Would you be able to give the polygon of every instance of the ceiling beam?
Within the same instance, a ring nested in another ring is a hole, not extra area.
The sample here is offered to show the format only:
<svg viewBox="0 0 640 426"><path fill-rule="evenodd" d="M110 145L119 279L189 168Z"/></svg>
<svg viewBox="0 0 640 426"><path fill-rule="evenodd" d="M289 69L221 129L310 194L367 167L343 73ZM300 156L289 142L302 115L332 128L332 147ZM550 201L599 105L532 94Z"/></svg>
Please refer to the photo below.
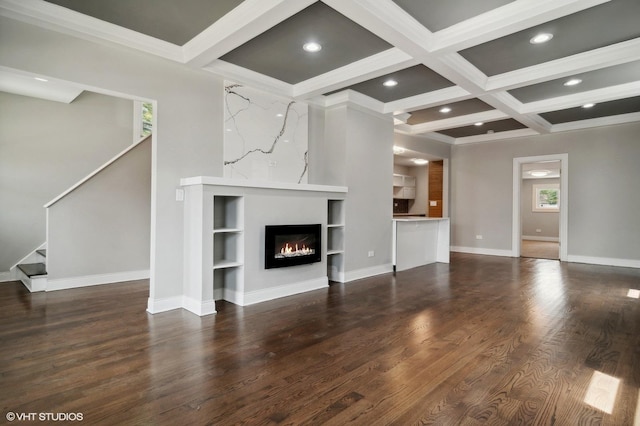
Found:
<svg viewBox="0 0 640 426"><path fill-rule="evenodd" d="M315 2L315 0L246 0L188 42L183 46L184 60L187 64L196 67L203 67L293 15L299 12Z"/></svg>

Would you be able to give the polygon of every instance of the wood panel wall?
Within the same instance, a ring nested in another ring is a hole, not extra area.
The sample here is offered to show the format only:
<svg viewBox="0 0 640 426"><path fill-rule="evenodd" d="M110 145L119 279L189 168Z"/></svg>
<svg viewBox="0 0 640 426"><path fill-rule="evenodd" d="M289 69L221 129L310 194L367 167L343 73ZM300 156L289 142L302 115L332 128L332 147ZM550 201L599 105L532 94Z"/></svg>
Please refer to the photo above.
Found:
<svg viewBox="0 0 640 426"><path fill-rule="evenodd" d="M442 203L443 195L443 160L433 161L429 162L428 173L428 191L429 196L428 211L428 217L442 217L443 213ZM434 201L436 205L433 207Z"/></svg>

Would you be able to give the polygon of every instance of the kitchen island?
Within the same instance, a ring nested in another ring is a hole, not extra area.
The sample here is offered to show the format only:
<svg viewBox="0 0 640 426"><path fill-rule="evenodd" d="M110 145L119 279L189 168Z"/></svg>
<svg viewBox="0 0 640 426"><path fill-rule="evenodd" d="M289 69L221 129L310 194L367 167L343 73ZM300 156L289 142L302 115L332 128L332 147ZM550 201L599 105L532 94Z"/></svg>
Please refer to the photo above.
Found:
<svg viewBox="0 0 640 426"><path fill-rule="evenodd" d="M407 217L393 217L392 259L395 271L400 271L436 262L449 263L449 257L450 229L449 218L434 218L405 216Z"/></svg>

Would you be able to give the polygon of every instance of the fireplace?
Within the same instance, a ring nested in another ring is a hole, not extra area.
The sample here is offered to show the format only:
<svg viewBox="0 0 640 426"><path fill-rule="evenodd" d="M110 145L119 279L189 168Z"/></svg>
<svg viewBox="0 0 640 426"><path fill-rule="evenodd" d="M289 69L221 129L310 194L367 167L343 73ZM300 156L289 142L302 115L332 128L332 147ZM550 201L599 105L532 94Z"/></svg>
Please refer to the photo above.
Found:
<svg viewBox="0 0 640 426"><path fill-rule="evenodd" d="M319 262L321 261L321 224L311 224L309 225L267 225L265 228L265 269L293 266Z"/></svg>

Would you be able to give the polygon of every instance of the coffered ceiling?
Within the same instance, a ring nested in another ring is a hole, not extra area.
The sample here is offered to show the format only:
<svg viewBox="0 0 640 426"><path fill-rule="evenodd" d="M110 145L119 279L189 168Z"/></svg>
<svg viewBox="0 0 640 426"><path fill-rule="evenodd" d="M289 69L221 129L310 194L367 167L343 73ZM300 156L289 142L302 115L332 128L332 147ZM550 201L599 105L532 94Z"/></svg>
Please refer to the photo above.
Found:
<svg viewBox="0 0 640 426"><path fill-rule="evenodd" d="M640 121L640 0L265 0L140 0L118 1L90 0L0 0L0 15L91 39L106 40L196 67L251 86L327 107L348 103L380 113L395 115L397 132L426 136L454 144L478 142ZM534 44L530 41L542 32L553 36L547 43ZM322 46L318 52L306 52L302 46L312 40ZM579 84L565 85L570 79L580 80ZM392 87L382 84L390 80L397 82Z"/></svg>

